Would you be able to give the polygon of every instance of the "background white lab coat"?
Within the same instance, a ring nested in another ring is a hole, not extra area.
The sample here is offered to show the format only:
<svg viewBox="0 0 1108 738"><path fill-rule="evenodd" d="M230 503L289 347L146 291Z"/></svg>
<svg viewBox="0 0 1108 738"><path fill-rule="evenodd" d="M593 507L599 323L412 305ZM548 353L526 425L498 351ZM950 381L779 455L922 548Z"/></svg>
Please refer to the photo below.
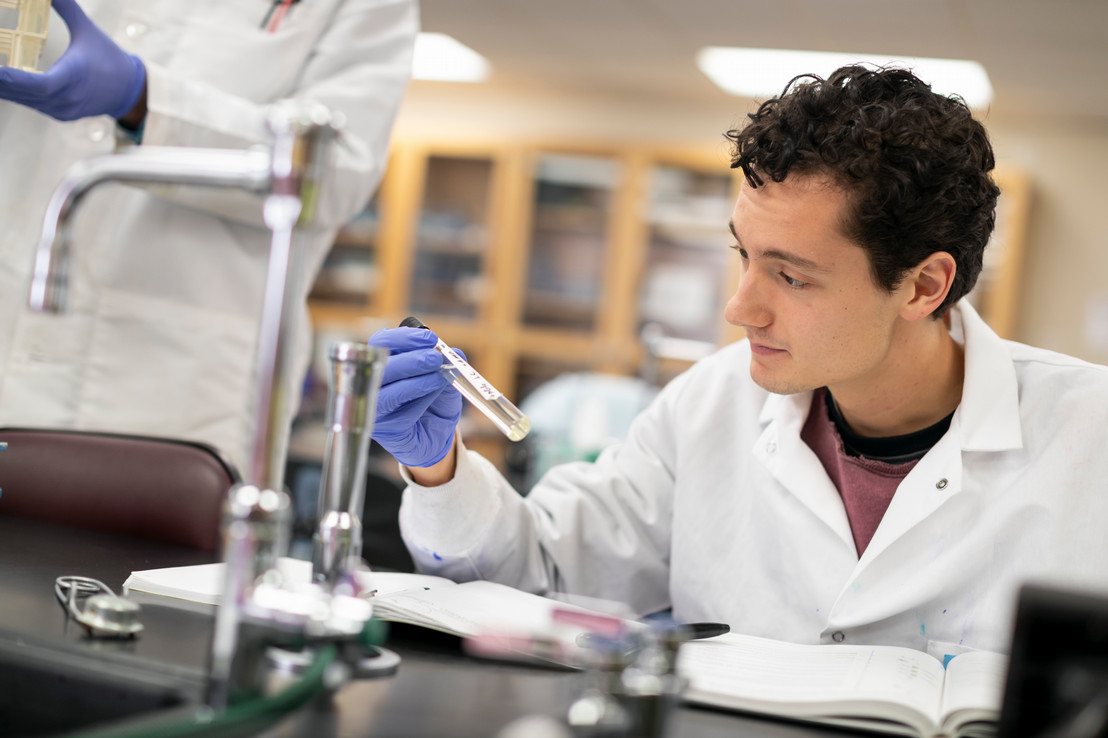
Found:
<svg viewBox="0 0 1108 738"><path fill-rule="evenodd" d="M252 434L255 348L270 237L262 223L260 198L229 190L103 185L84 200L74 219L70 306L65 316L35 315L25 309L32 263L47 200L68 167L82 157L112 152L118 145L115 122L106 115L63 124L12 103L0 101L0 416L0 424L87 428L191 438L219 446L246 470ZM245 148L268 140L264 122L267 104L284 97L312 98L345 115L347 123L341 145L335 147L334 171L323 186L317 224L297 240L296 280L287 298L301 305L338 228L365 206L384 169L389 133L410 73L412 48L418 23L414 0L300 0L273 34L260 29L271 2L260 0L83 0L81 5L111 37L147 64L148 111L142 145ZM303 308L294 329L296 366L285 392L286 421L292 418L310 351L307 312ZM45 63L51 63L69 43L63 21L53 15Z"/></svg>
<svg viewBox="0 0 1108 738"><path fill-rule="evenodd" d="M1108 368L999 339L964 301L952 313L955 337L966 345L963 398L948 431L902 482L864 555L859 560L840 497L816 456L800 438L812 394L770 395L750 381L748 342L725 347L668 385L632 427L627 441L604 452L596 464L575 463L554 469L523 499L486 460L469 451L461 453L456 479L438 488L408 487L401 512L402 531L420 569L461 579L488 578L539 591L557 590L622 600L642 614L671 606L678 621L726 621L736 631L804 643L839 642L904 645L943 656L969 648L1006 651L1017 586L1027 578L1049 578L1052 583L1108 588Z"/></svg>

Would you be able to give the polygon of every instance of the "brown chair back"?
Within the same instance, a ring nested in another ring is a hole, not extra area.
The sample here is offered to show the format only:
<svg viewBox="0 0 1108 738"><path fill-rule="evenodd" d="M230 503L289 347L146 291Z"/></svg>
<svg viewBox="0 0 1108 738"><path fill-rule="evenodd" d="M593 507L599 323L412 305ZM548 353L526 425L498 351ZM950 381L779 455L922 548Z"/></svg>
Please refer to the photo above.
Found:
<svg viewBox="0 0 1108 738"><path fill-rule="evenodd" d="M70 430L0 428L0 442L7 442L7 449L0 452L0 515L38 519L59 524L169 542L213 552L220 548L220 528L224 501L231 486L241 480L233 464L213 447L187 441Z"/></svg>

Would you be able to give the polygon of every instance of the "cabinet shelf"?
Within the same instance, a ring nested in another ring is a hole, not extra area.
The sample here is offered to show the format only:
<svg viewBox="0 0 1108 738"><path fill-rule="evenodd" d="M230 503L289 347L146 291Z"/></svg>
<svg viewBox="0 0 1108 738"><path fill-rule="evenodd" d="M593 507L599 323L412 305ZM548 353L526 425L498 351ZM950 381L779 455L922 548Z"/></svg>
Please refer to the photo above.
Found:
<svg viewBox="0 0 1108 738"><path fill-rule="evenodd" d="M708 163L704 152L662 155L647 148L598 148L579 154L555 147L514 144L475 146L405 141L396 145L378 197L363 214L339 233L333 255L312 292L311 313L316 324L349 325L363 339L367 319L394 326L406 315L415 313L449 343L465 350L481 373L518 404L535 385L566 371L641 373L644 354L638 333L644 318L641 307L654 242L663 241L694 256L714 232L722 232L730 209L732 175L723 163ZM720 292L729 276L714 263L708 269ZM652 179L664 180L665 200L650 196ZM496 456L505 444L494 437L480 442ZM715 336L717 319L703 331Z"/></svg>

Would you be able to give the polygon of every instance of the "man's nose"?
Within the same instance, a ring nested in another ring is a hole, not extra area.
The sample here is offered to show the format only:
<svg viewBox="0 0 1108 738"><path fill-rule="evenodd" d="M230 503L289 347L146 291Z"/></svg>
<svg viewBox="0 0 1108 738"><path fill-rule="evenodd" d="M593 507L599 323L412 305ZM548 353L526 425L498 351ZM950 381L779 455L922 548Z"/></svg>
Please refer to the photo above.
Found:
<svg viewBox="0 0 1108 738"><path fill-rule="evenodd" d="M762 328L768 326L771 321L771 314L765 299L764 286L750 270L744 269L735 292L728 301L725 310L725 318L730 324L742 327Z"/></svg>

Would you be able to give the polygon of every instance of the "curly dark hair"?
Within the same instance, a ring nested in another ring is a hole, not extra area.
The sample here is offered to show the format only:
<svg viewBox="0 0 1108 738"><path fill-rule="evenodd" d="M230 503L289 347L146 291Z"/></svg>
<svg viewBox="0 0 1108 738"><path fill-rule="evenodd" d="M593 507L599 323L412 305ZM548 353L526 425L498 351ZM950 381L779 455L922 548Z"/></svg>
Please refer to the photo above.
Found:
<svg viewBox="0 0 1108 738"><path fill-rule="evenodd" d="M989 173L996 163L986 132L960 98L941 96L908 70L896 68L872 69L857 65L840 67L825 80L812 74L793 78L778 97L763 102L744 128L725 133L732 144L732 168L741 168L750 187L762 186L765 177L780 183L789 173L826 176L849 195L843 233L867 251L875 284L891 292L909 271L932 253L944 251L952 255L958 268L949 293L932 317L940 317L974 286L982 268L983 251L994 227L998 189Z"/></svg>

